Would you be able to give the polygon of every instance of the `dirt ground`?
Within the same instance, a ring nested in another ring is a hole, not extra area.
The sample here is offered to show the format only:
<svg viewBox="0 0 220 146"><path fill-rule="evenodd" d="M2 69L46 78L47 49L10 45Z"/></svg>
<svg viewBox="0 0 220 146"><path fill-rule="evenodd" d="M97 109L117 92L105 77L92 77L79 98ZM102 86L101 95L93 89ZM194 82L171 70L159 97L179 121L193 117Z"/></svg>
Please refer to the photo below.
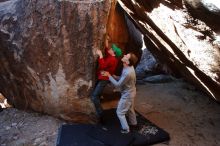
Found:
<svg viewBox="0 0 220 146"><path fill-rule="evenodd" d="M151 121L168 132L171 138L168 142L157 144L155 146L220 146L220 104L215 101L185 82L180 80L176 80L178 81L166 83L137 85L137 89L136 110L138 111ZM21 111L13 108L8 108L0 112L0 146L55 146L56 144L57 134L59 126L66 122L55 118L37 113ZM113 107L117 101L112 101ZM108 108L104 103L103 105Z"/></svg>

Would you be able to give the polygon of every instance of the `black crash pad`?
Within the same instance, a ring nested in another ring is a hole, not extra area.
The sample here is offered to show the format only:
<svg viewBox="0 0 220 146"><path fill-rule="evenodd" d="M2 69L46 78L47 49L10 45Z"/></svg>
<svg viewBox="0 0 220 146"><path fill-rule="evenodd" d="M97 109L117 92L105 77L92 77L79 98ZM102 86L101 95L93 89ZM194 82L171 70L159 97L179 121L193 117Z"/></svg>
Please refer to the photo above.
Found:
<svg viewBox="0 0 220 146"><path fill-rule="evenodd" d="M142 114L137 113L138 126L137 127L133 132L134 134L135 140L133 144L135 146L143 146L150 145L162 142L168 141L170 139L169 134L165 131L148 120L141 115Z"/></svg>
<svg viewBox="0 0 220 146"><path fill-rule="evenodd" d="M120 133L120 123L116 115L116 109L112 109L104 111L104 119L105 123L104 127L107 128L107 131L103 129L103 125L81 124L66 124L61 126L58 133L57 144L57 146L145 146L154 144L167 141L169 140L169 134L165 131L154 124L142 116L141 114L137 113L138 126L134 129L135 128L131 128L131 132L128 134L124 134Z"/></svg>
<svg viewBox="0 0 220 146"><path fill-rule="evenodd" d="M132 133L124 134L121 133L119 128L111 128L104 126L104 127L100 125L101 126L92 127L88 133L91 137L100 141L108 146L132 146L132 145L134 141L134 135ZM104 128L105 128L107 129L105 130Z"/></svg>
<svg viewBox="0 0 220 146"><path fill-rule="evenodd" d="M105 144L101 143L101 142L91 138L91 137L87 135L87 132L90 131L91 127L92 129L94 125L80 124L64 124L63 126L62 124L60 128L59 128L57 140L56 146L106 146Z"/></svg>
<svg viewBox="0 0 220 146"><path fill-rule="evenodd" d="M138 124L135 128L131 128L131 132L128 134L119 134L120 132L120 123L117 117L116 113L116 109L112 109L104 111L104 115L105 127L109 130L105 132L101 132L102 136L99 135L99 129L91 129L89 133L89 135L93 138L103 142L104 143L113 146L117 145L117 143L120 143L120 139L121 139L121 143L128 144L132 141L132 146L143 146L150 145L162 142L167 141L170 139L168 133L151 122L145 118L140 114L136 111ZM127 135L127 138L125 138L120 135ZM111 142L115 139L117 141L118 141L119 138L119 142L115 142ZM127 139L127 142L124 142L124 139Z"/></svg>

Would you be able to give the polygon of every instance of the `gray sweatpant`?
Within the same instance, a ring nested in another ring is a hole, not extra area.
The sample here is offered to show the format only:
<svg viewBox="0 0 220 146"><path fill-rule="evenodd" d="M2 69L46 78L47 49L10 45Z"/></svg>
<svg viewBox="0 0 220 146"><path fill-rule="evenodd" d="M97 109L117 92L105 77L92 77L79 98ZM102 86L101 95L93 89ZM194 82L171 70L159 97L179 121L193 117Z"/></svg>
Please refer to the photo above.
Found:
<svg viewBox="0 0 220 146"><path fill-rule="evenodd" d="M136 125L137 123L136 116L134 108L134 100L130 100L121 98L119 102L117 107L117 111L116 112L121 124L123 130L124 129L129 130L129 127L125 116L126 114L126 112L129 119L129 123L132 125Z"/></svg>

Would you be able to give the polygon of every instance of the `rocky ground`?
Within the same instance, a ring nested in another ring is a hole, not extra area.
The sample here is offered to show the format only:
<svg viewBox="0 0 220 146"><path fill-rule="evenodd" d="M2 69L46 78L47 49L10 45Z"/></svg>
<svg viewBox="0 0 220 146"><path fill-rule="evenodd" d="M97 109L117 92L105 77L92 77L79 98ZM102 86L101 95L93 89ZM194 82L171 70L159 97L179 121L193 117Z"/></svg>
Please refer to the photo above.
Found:
<svg viewBox="0 0 220 146"><path fill-rule="evenodd" d="M175 82L161 83L157 84L147 83L141 85L137 85L137 91L136 109L151 121L168 132L171 138L169 142L157 144L154 146L216 146L220 145L220 105L210 98L190 85L181 80L176 80ZM57 134L59 126L66 122L55 118L37 113L21 111L13 108L8 108L0 112L0 146L52 146L56 145ZM116 101L112 101L112 105L115 105Z"/></svg>
<svg viewBox="0 0 220 146"><path fill-rule="evenodd" d="M137 96L136 109L142 113L146 117L160 127L167 131L170 135L171 139L168 143L162 144L157 144L157 146L163 146L167 145L172 146L220 146L220 104L215 102L214 100L208 97L204 94L197 90L192 86L180 80L178 81L160 84L147 84L138 86L138 92Z"/></svg>

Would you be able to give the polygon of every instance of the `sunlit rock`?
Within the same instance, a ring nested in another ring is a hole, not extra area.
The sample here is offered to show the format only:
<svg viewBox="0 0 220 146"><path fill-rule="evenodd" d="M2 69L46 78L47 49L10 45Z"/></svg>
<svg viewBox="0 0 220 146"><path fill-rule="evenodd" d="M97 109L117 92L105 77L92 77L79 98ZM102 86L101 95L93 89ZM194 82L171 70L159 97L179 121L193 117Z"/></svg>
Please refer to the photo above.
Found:
<svg viewBox="0 0 220 146"><path fill-rule="evenodd" d="M220 67L219 37L219 15L205 15L199 10L195 9L200 6L200 1L188 1L193 7L191 9L181 1L150 1L150 3L137 0L120 0L119 3L131 18L133 19L137 26L145 36L145 42L152 54L163 63L168 65L177 76L183 77L216 100L220 101ZM192 14L199 14L197 15L190 15ZM199 17L192 17L197 16Z"/></svg>

